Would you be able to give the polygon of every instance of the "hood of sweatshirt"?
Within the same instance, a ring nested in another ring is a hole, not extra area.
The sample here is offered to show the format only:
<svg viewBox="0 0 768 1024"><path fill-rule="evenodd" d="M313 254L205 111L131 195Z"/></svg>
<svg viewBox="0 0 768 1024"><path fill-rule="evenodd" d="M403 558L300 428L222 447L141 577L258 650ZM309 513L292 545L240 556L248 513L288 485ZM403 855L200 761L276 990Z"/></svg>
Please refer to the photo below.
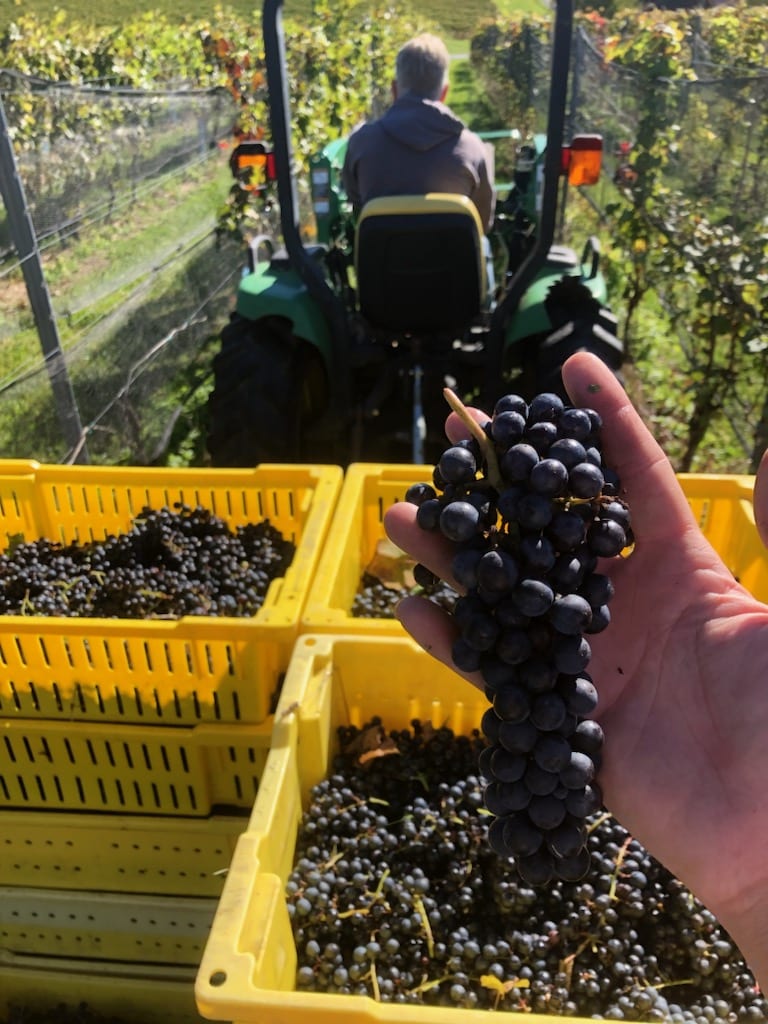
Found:
<svg viewBox="0 0 768 1024"><path fill-rule="evenodd" d="M380 120L379 125L387 134L402 144L418 151L427 151L443 143L450 138L459 136L464 129L464 123L445 104L408 93L397 99Z"/></svg>

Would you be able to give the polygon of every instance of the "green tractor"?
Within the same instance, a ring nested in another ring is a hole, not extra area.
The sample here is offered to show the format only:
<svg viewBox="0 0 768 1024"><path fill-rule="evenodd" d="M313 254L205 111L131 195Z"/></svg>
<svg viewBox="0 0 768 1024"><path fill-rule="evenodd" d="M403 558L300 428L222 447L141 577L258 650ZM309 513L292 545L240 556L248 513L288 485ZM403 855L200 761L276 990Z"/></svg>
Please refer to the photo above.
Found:
<svg viewBox="0 0 768 1024"><path fill-rule="evenodd" d="M251 242L249 265L240 282L235 308L214 361L214 385L208 401L209 427L208 448L213 466L241 466L264 462L431 462L444 445L445 387L451 387L464 400L490 410L498 397L513 389L525 397L544 391L562 392L561 365L574 351L591 350L619 373L624 350L607 302L598 240L588 239L581 253L553 243L564 187L594 182L602 141L598 135L576 136L563 146L572 28L572 0L556 0L547 131L518 145L513 184L498 188L494 233L506 256L502 279L495 282L493 262L473 203L465 197L440 193L374 199L355 216L340 184L347 139L332 140L311 163L311 191L318 238L310 245L302 240L293 163L281 0L264 0L263 21L273 149L246 141L233 153L233 171L242 178L261 175L276 181L283 244L263 234ZM514 137L514 131L490 133L490 137Z"/></svg>

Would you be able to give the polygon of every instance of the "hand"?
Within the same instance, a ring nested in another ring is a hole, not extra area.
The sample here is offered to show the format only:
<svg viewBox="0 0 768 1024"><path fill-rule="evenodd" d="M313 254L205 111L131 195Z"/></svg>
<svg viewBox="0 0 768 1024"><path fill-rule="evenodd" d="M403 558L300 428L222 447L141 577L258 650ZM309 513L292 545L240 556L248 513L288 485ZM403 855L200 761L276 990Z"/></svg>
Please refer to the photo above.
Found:
<svg viewBox="0 0 768 1024"><path fill-rule="evenodd" d="M564 380L573 404L597 409L603 419L604 461L619 473L631 512L636 544L631 557L614 559L601 567L615 582L611 625L591 638L592 658L588 669L601 696L596 715L606 734L604 757L599 779L607 807L653 855L697 894L730 932L753 968L768 983L768 828L768 609L740 586L701 533L672 468L611 372L594 356L581 353L570 358L564 368ZM415 525L415 507L401 502L388 511L384 525L393 542L450 582L451 544ZM397 614L417 642L449 665L453 624L446 612L422 598L406 598ZM755 489L756 518L763 538L768 538L768 457L760 466ZM452 413L446 427L453 441L464 428Z"/></svg>

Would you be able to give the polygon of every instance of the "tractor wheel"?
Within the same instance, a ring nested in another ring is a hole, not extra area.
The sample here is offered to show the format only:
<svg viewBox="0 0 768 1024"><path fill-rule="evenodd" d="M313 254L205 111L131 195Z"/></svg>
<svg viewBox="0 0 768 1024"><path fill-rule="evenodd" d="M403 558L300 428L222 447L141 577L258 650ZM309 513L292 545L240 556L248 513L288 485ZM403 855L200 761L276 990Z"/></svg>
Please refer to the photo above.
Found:
<svg viewBox="0 0 768 1024"><path fill-rule="evenodd" d="M569 357L577 352L586 351L595 354L620 378L620 370L623 363L624 351L622 342L609 328L599 321L592 323L571 321L549 335L536 349L536 392L554 392L565 400L570 400L562 382L562 366Z"/></svg>
<svg viewBox="0 0 768 1024"><path fill-rule="evenodd" d="M312 346L293 336L290 322L277 316L251 322L235 314L222 332L221 349L213 360L214 386L208 400L208 451L214 467L249 467L261 462L300 462L305 460L304 445L307 423L322 412L326 401L326 374L321 356Z"/></svg>

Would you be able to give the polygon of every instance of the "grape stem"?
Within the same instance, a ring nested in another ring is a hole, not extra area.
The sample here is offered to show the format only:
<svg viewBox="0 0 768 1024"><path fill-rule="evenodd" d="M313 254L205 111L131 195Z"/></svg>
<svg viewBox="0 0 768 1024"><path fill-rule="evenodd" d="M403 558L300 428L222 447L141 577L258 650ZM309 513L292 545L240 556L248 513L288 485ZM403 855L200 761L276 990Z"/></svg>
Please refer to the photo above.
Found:
<svg viewBox="0 0 768 1024"><path fill-rule="evenodd" d="M495 450L493 443L479 423L472 417L466 407L452 389L445 387L443 391L443 395L451 408L459 417L479 444L487 465L487 477L490 484L499 492L505 487L499 468Z"/></svg>

